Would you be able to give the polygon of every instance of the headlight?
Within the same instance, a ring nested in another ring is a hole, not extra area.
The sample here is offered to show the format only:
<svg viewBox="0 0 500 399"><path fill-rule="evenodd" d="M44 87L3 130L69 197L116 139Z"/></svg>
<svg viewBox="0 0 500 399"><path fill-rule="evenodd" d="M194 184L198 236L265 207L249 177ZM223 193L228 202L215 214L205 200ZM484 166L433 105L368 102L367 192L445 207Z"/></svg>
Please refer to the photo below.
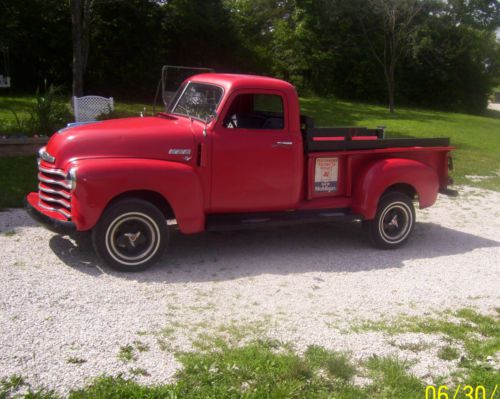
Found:
<svg viewBox="0 0 500 399"><path fill-rule="evenodd" d="M55 162L55 158L46 151L46 147L42 147L38 152L39 157L45 161L50 163L54 163Z"/></svg>
<svg viewBox="0 0 500 399"><path fill-rule="evenodd" d="M76 167L72 167L67 174L66 178L70 184L70 189L73 190L76 188L77 180L77 178L76 174L77 168Z"/></svg>

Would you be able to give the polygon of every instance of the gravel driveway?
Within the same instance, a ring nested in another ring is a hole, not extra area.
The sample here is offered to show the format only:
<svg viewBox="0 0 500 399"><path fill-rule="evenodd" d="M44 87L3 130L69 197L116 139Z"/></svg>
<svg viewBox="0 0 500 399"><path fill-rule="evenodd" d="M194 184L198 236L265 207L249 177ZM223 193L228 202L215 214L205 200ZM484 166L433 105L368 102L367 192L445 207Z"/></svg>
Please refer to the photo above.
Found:
<svg viewBox="0 0 500 399"><path fill-rule="evenodd" d="M178 365L174 357L176 351L192 349L192 341L204 332L226 333L230 328L238 328L249 336L266 336L293 343L299 352L312 343L349 352L356 358L389 354L416 361L411 371L423 378L450 372L457 364L437 359L436 353L442 343L440 336L405 334L398 337L399 341L428 341L427 349L417 354L398 348L381 332L351 332L349 328L364 320L390 319L402 314L429 315L433 312L470 306L488 314L500 305L500 193L461 187L459 199L440 197L436 206L417 213L418 224L408 245L396 251L375 250L361 237L359 225L316 225L185 236L174 234L167 254L161 263L148 271L137 274L124 274L111 271L97 261L87 240L78 245L71 239L53 234L34 224L22 210L0 212L0 378L15 374L22 375L35 386L44 386L62 393L85 384L90 378L103 374L134 374L132 368L144 370L136 379L146 384L170 381ZM119 355L129 345L135 349L135 360L126 363Z"/></svg>

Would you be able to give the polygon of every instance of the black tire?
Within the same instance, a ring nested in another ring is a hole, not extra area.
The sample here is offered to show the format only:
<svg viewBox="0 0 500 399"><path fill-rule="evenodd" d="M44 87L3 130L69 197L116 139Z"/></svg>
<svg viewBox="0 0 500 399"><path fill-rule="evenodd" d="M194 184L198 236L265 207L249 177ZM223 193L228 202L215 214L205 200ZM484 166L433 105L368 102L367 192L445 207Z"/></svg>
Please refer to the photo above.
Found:
<svg viewBox="0 0 500 399"><path fill-rule="evenodd" d="M399 247L407 241L413 230L415 223L415 210L412 200L405 194L398 192L391 192L383 196L380 200L375 218L365 223L371 242L375 247L383 249L394 249Z"/></svg>
<svg viewBox="0 0 500 399"><path fill-rule="evenodd" d="M104 212L92 233L92 240L94 248L99 257L113 269L126 272L138 272L146 269L160 258L168 245L169 231L165 217L159 209L149 202L138 199L124 199L110 205Z"/></svg>

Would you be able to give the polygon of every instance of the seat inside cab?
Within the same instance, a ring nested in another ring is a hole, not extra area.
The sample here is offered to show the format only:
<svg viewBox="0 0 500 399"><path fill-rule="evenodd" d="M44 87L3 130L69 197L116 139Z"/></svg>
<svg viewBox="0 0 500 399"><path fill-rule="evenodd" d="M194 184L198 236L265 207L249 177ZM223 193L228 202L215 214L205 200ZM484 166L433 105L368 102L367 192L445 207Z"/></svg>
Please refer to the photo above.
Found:
<svg viewBox="0 0 500 399"><path fill-rule="evenodd" d="M224 126L228 128L256 129L265 130L270 129L275 130L284 128L283 117L283 102L281 97L277 95L259 94L245 93L237 96L231 105L224 121Z"/></svg>

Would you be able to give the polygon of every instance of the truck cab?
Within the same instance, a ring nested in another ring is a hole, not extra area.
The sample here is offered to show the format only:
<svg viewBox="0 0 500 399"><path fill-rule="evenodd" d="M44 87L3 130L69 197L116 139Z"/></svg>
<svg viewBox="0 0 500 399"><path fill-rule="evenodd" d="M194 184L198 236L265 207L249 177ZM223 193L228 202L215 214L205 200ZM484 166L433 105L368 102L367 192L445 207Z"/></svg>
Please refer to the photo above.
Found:
<svg viewBox="0 0 500 399"><path fill-rule="evenodd" d="M343 220L363 221L373 243L379 248L397 248L409 238L415 222L414 200L422 208L433 205L439 192L450 193L448 172L451 148L448 139L385 139L383 130L353 127L335 128L316 128L312 120L300 114L299 100L295 88L285 81L261 76L207 73L193 76L183 83L165 111L151 117L118 119L65 128L53 135L47 146L39 151L39 191L27 195L27 210L35 218L55 231L90 231L97 254L107 263L118 270L133 271L142 270L160 258L167 245L171 228L167 220L175 220L181 233L190 234L211 230L245 228L261 225Z"/></svg>

